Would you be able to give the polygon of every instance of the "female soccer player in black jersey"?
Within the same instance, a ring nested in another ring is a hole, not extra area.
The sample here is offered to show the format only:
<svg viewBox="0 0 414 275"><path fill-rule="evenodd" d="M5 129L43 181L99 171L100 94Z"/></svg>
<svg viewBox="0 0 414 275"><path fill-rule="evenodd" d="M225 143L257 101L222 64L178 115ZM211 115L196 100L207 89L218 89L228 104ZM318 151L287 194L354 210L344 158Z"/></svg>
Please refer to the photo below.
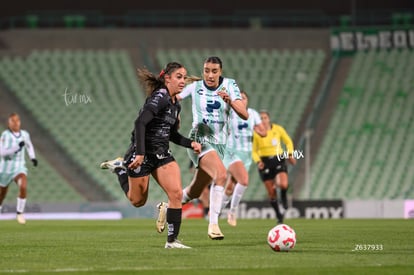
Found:
<svg viewBox="0 0 414 275"><path fill-rule="evenodd" d="M123 159L119 158L101 163L101 169L109 169L117 174L121 187L133 206L140 207L145 204L148 196L149 176L152 175L168 196L168 206L166 217L168 228L168 238L164 248L190 248L177 241L182 217L182 187L180 169L169 149L170 141L187 148L192 148L196 154L201 151L201 144L191 140L178 133L179 121L179 115L181 108L176 95L182 91L185 85L186 69L180 64L176 62L170 62L157 77L146 69L138 69L138 76L149 95L136 120L131 139L131 143Z"/></svg>

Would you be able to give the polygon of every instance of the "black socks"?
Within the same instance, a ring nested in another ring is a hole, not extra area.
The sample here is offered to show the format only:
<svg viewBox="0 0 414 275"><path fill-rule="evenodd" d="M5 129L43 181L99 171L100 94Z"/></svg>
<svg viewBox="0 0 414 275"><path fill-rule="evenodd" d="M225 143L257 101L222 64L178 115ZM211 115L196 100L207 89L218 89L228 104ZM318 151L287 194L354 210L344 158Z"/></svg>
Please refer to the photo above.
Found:
<svg viewBox="0 0 414 275"><path fill-rule="evenodd" d="M168 237L167 241L170 242L174 242L177 238L179 233L182 217L182 210L181 208L177 209L173 208L168 208L167 211L167 217L168 233Z"/></svg>
<svg viewBox="0 0 414 275"><path fill-rule="evenodd" d="M271 207L272 206L274 209L276 214L277 220L279 224L282 223L283 223L283 215L280 211L278 201L275 199L274 199L270 200Z"/></svg>
<svg viewBox="0 0 414 275"><path fill-rule="evenodd" d="M125 194L126 196L129 190L129 185L127 172L122 168L118 167L119 168L115 168L115 170L114 170L118 178L119 183L121 187Z"/></svg>
<svg viewBox="0 0 414 275"><path fill-rule="evenodd" d="M282 204L285 210L288 208L287 197L287 189L282 189L280 190L281 194L281 198Z"/></svg>

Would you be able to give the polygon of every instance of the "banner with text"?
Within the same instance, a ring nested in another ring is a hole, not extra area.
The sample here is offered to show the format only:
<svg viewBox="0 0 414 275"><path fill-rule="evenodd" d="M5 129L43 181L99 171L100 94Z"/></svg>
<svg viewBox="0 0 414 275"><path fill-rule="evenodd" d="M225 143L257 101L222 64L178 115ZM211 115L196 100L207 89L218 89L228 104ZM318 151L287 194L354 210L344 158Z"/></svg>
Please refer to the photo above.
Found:
<svg viewBox="0 0 414 275"><path fill-rule="evenodd" d="M295 201L295 199L285 213L285 218L296 218L319 219L336 219L343 218L343 202L340 200L318 201ZM254 219L258 218L265 219L276 219L275 211L268 201L248 201L240 204L238 211L238 218ZM222 212L222 216L226 217L228 208Z"/></svg>
<svg viewBox="0 0 414 275"><path fill-rule="evenodd" d="M395 49L414 49L414 26L409 27L393 28L392 27L376 28L366 28L344 29L332 29L330 41L332 51L341 54L348 54L363 50Z"/></svg>

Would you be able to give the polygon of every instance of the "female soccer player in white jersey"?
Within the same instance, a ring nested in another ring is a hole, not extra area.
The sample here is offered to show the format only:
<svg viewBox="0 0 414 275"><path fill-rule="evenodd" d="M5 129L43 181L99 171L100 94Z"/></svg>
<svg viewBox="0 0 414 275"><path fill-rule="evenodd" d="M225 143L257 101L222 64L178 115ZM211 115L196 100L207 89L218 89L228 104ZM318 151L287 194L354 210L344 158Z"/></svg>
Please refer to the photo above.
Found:
<svg viewBox="0 0 414 275"><path fill-rule="evenodd" d="M240 202L249 182L248 172L252 162L252 147L253 133L255 132L262 137L266 136L266 130L257 111L251 108L248 108L249 120L242 120L236 113L232 111L229 125L229 135L224 160L225 167L227 167L228 177L223 200L223 208L229 203L231 198L230 209L227 221L232 226L236 226L237 222L237 210ZM241 91L242 100L245 102L246 108L248 105L248 96L245 91Z"/></svg>
<svg viewBox="0 0 414 275"><path fill-rule="evenodd" d="M210 193L210 210L208 232L208 236L214 240L220 240L224 238L218 224L218 218L221 210L224 188L226 181L226 169L223 163L224 153L228 136L227 125L229 118L230 110L234 110L242 119L248 119L248 114L247 109L244 103L241 99L240 91L235 80L222 77L222 61L217 57L210 57L205 60L203 68L203 79L194 82L186 86L182 92L176 96L180 99L184 99L191 96L192 102L192 110L193 116L192 129L189 137L203 144L202 151L199 155L191 151L188 151L190 157L193 162L196 169L191 184L183 190L183 204L194 198L198 198L205 187L213 181Z"/></svg>
<svg viewBox="0 0 414 275"><path fill-rule="evenodd" d="M2 203L7 193L9 185L14 179L19 188L19 193L17 199L17 204L16 208L17 214L17 221L21 224L27 223L23 214L25 208L27 192L27 168L25 162L25 147L34 166L38 164L30 137L29 133L25 130L21 130L21 121L19 115L16 113L11 113L8 118L8 129L2 132L0 139L0 213L1 211Z"/></svg>

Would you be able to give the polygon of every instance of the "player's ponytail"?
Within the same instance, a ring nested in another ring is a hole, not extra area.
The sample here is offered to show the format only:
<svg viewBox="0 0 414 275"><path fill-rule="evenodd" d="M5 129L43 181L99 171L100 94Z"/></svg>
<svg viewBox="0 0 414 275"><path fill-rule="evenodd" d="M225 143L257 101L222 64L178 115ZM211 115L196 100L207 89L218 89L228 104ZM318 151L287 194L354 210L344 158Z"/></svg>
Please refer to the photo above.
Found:
<svg viewBox="0 0 414 275"><path fill-rule="evenodd" d="M170 62L162 69L158 75L158 76L152 73L145 68L138 68L137 71L138 77L140 81L140 82L143 86L147 96L149 95L156 90L165 87L165 75L171 75L174 71L178 69L183 68L183 65L177 62Z"/></svg>
<svg viewBox="0 0 414 275"><path fill-rule="evenodd" d="M188 85L196 81L202 80L202 78L197 76L188 76L185 78L185 82L187 86Z"/></svg>

